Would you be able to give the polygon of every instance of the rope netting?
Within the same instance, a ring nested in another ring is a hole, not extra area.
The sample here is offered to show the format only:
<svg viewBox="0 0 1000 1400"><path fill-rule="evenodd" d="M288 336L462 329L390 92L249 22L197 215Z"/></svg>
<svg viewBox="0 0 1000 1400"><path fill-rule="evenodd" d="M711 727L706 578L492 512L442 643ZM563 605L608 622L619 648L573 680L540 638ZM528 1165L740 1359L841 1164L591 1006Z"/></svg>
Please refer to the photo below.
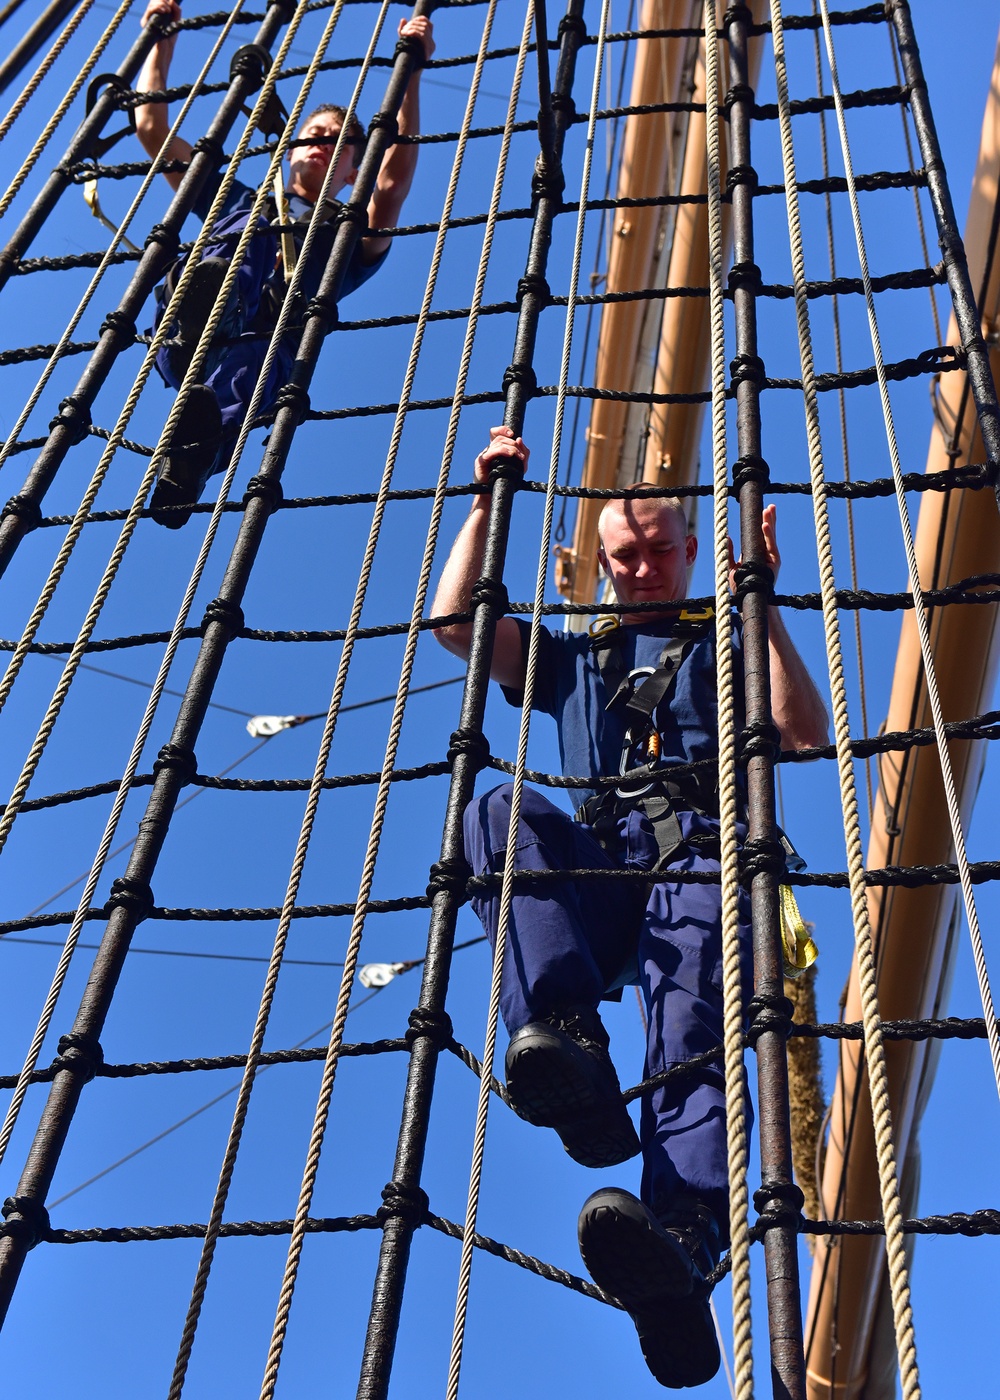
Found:
<svg viewBox="0 0 1000 1400"><path fill-rule="evenodd" d="M1000 709L948 718L938 695L932 629L938 619L1000 602L1000 572L918 579L909 514L940 498L945 516L996 491L1000 426L979 315L939 158L907 7L673 5L673 28L644 28L636 4L419 2L436 26L433 57L395 32L404 9L385 0L288 0L138 25L137 7L82 4L59 15L22 64L35 67L0 123L0 292L6 304L0 567L5 588L0 931L6 978L0 1306L25 1334L74 1285L74 1348L17 1359L22 1393L65 1393L72 1376L114 1394L126 1331L150 1393L298 1394L336 1373L336 1394L411 1394L496 1388L496 1326L527 1359L503 1365L567 1380L564 1335L597 1385L635 1383L611 1297L580 1276L567 1204L593 1187L545 1135L515 1118L495 1064L504 935L517 889L600 879L723 885L726 1044L634 1084L642 1030L629 997L605 1016L630 1103L711 1064L724 1076L729 1107L732 1246L713 1273L732 1371L717 1393L752 1396L769 1337L776 1392L804 1398L805 1241L884 1235L902 1394L920 1395L916 1349L932 1322L909 1275L914 1235L1000 1236L1000 1208L916 1214L892 1111L892 1047L972 1040L961 1074L1000 1073L1000 1046L976 899L993 900L1000 864L977 838L953 780L1000 731ZM642 464L609 489L580 485L582 438L564 419L598 402L705 406L702 484L642 489L701 509L703 544L689 606L716 604L720 640L729 632L727 530L744 541L736 582L748 671L746 728L735 720L728 648L719 676L721 758L675 766L675 775L719 774L723 871L572 870L468 875L461 815L474 794L513 778L512 831L525 781L554 798L621 780L562 775L552 727L505 707L487 681L493 633L505 614L530 621L529 707L541 629L660 605L557 602L548 570L556 510L630 494ZM220 329L242 259L274 228L255 226L304 115L331 97L358 113L369 137L321 267L318 218L306 234L235 449L182 531L164 530L150 493L207 356L233 344ZM864 1063L873 1090L840 1107L831 1131L848 1143L874 1102L879 1188L869 1217L851 1218L821 1190L826 1218L804 1218L791 1167L786 1050L788 1037L836 1041L840 1065ZM976 979L960 973L965 1015L882 1016L877 971L883 931L871 899L956 889L954 942L971 933ZM657 319L676 297L701 307L711 351L701 387L667 392L597 385L592 330L603 307L634 301ZM170 293L180 307L233 182L250 187L253 210L179 390L166 395L152 371L171 324L153 328L152 294L180 251L190 254ZM708 206L706 283L608 290L600 274L631 209ZM714 110L706 188L616 199L614 173L628 119ZM772 606L781 606L834 717L832 744L777 752L763 673ZM865 839L894 820L884 789L933 747L945 773L938 821L953 835L950 858L864 864ZM828 1019L794 1025L782 990L778 884L796 888L822 948ZM486 561L468 611L432 617L427 591L471 498L492 494ZM667 37L703 56L709 99L624 103L640 44ZM899 620L914 615L930 700L904 728L871 732L886 705ZM402 146L420 151L403 223L372 231L367 213L384 158ZM533 447L534 480L506 470L477 485L466 467L500 419ZM200 136L187 163L135 157L135 109L169 102L168 128ZM338 310L336 303L360 238L391 235L391 261ZM500 944L490 983L470 896L499 890ZM776 590L755 542L766 502L777 501L785 567ZM163 35L177 36L171 88L139 94L138 74ZM736 927L740 883L752 892L755 987L741 986ZM472 651L464 678L428 632L470 622ZM950 468L923 475L929 385ZM859 1019L832 1018L856 946L861 979ZM576 1300L495 1269L482 1254L604 1305L581 1321ZM170 1252L62 1252L50 1245L183 1241ZM396 117L418 71L423 124L400 135ZM291 336L295 364L268 408L267 376ZM957 420L945 423L941 383L959 373L964 387ZM737 848L737 770L746 773L749 838ZM810 866L785 870L779 818ZM82 197L96 179L107 237ZM192 214L204 188L218 189L203 227ZM752 1082L759 1151L743 1112ZM944 345L947 292L959 333Z"/></svg>

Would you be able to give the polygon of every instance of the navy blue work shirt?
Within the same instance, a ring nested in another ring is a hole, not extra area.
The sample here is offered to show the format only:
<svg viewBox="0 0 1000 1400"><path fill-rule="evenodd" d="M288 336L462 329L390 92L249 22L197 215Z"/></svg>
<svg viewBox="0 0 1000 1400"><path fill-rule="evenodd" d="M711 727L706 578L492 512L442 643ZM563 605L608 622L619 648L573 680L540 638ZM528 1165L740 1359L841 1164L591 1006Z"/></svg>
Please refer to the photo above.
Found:
<svg viewBox="0 0 1000 1400"><path fill-rule="evenodd" d="M342 201L328 200L324 206L328 212L320 224L314 237L310 266L306 268L300 290L305 301L316 295L332 248L337 227L335 215L342 206ZM365 262L362 244L358 239L346 269L338 300L345 297L362 285L381 268L389 252L388 247L372 261ZM250 214L257 191L235 179L216 222L216 229L233 227L235 216ZM293 194L288 196L289 212L295 225L293 236L297 250L301 248L313 210L308 202ZM220 187L222 176L218 172L207 180L193 206L194 214L204 223ZM284 293L284 272L277 267L267 282L275 288L274 319ZM265 296L260 304L264 314L269 301Z"/></svg>
<svg viewBox="0 0 1000 1400"><path fill-rule="evenodd" d="M542 629L532 708L555 717L564 776L609 776L618 773L626 727L620 715L607 712L608 696L587 634ZM654 718L662 741L663 762L687 763L718 756L718 719L714 624L703 638L696 641L681 664L672 693L658 708ZM636 667L657 667L666 641L672 634L672 622L668 620L620 627L617 632L626 674ZM740 633L734 628L734 687L738 729L743 727L745 707ZM528 651L531 623L517 617L525 658ZM521 708L524 692L501 687L507 702ZM576 808L592 794L583 788L569 791Z"/></svg>

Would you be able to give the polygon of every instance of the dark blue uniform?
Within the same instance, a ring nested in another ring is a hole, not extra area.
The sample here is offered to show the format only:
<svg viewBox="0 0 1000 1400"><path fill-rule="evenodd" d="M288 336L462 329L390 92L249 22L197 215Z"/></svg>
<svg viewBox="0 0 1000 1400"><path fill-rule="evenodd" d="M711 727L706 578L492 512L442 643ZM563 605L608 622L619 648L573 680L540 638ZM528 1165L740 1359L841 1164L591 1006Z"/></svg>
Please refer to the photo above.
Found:
<svg viewBox="0 0 1000 1400"><path fill-rule="evenodd" d="M251 239L216 336L238 343L211 347L200 380L214 391L221 410L223 429L222 446L206 477L226 469L265 359L269 335L276 323L285 288L284 272L278 258L279 235L262 216L257 227L268 232ZM231 259L252 209L256 191L235 180L202 256ZM317 229L308 267L301 283L303 305L316 294L333 243L336 227L332 217L341 204L331 200L327 206L330 212ZM264 413L273 407L278 390L287 382L298 347L298 333L289 330L279 342L259 410ZM364 262L360 241L354 249L340 293L341 299L367 281L384 263L388 249L371 262ZM313 210L307 202L294 195L289 197L289 213L296 224L295 245L300 248ZM157 368L169 387L178 388L184 375L174 365L170 347L164 346L157 355ZM194 206L194 214L205 221L222 179L217 176L207 182ZM163 319L163 298L157 310L156 325Z"/></svg>
<svg viewBox="0 0 1000 1400"><path fill-rule="evenodd" d="M594 1007L614 987L636 980L643 990L649 1028L644 1073L649 1076L721 1044L723 1016L720 886L657 882L648 898L635 945L636 912L621 881L586 880L517 888L513 897L501 993L501 1011L509 1033L550 1012L582 1004ZM642 1199L655 1210L664 1210L679 1191L693 1192L713 1210L725 1236L728 1217L728 1182L723 1069L721 1063L677 1079L642 1100L640 1130L643 1154ZM624 737L624 721L605 710L608 698L587 635L543 631L533 706L557 719L564 773L584 777L617 773ZM534 790L523 789L515 864L517 869L629 868L652 870L660 855L649 820L636 809L622 815L618 855L608 853L584 823L575 822ZM714 635L694 643L680 667L674 689L655 716L666 761L689 762L718 755ZM465 824L467 857L477 874L503 869L510 812L510 785L503 785L468 807ZM624 668L656 666L671 628L669 623L619 629ZM719 871L719 863L685 844L669 859L667 869ZM718 821L693 810L677 811L682 837L718 835ZM499 919L499 889L473 900L473 906L493 942ZM751 986L749 903L741 893L744 989ZM523 697L505 690L508 701L520 705ZM572 789L577 806L589 794ZM526 652L528 624L521 622L522 638ZM736 657L738 694L743 669Z"/></svg>

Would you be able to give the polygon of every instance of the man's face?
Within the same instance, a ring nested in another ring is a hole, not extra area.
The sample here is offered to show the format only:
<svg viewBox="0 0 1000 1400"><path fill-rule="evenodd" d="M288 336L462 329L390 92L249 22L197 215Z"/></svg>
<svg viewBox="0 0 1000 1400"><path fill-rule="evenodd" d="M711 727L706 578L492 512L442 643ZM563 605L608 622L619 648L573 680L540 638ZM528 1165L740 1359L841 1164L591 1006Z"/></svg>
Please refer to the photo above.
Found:
<svg viewBox="0 0 1000 1400"><path fill-rule="evenodd" d="M687 591L687 572L697 554L697 538L686 533L686 524L682 513L653 500L625 500L606 511L602 518L602 544L598 556L620 603L643 603L683 599ZM640 622L649 618L647 614L623 614L623 622Z"/></svg>
<svg viewBox="0 0 1000 1400"><path fill-rule="evenodd" d="M333 113L321 113L308 120L301 130L297 139L305 144L293 146L289 156L291 179L290 188L296 193L314 202L318 197L335 148L333 143L341 132L341 119ZM328 191L332 197L346 185L353 184L358 171L354 164L354 146L346 143L342 151ZM309 144L309 137L332 138L330 143Z"/></svg>

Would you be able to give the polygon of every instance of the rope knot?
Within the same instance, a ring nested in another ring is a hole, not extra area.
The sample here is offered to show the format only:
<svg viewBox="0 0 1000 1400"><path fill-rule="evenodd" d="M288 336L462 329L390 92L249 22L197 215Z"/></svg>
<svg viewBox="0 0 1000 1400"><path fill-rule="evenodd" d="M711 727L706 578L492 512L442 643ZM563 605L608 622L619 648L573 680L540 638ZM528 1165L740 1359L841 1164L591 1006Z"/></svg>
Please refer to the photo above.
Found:
<svg viewBox="0 0 1000 1400"><path fill-rule="evenodd" d="M742 847L740 865L741 879L747 887L753 879L762 874L771 874L779 876L785 873L785 851L780 841L764 837L748 839Z"/></svg>
<svg viewBox="0 0 1000 1400"><path fill-rule="evenodd" d="M227 629L229 635L228 640L232 640L236 636L245 628L245 621L242 608L237 604L221 598L216 598L207 605L201 626L204 633L210 623L217 623Z"/></svg>
<svg viewBox="0 0 1000 1400"><path fill-rule="evenodd" d="M146 238L143 247L148 248L157 244L167 253L172 256L176 255L180 246L180 239L178 231L173 227L161 222L153 225Z"/></svg>
<svg viewBox="0 0 1000 1400"><path fill-rule="evenodd" d="M52 431L61 426L70 432L72 446L76 446L86 438L92 421L89 405L81 398L71 395L61 401L58 407L59 411L49 424L49 430Z"/></svg>
<svg viewBox="0 0 1000 1400"><path fill-rule="evenodd" d="M755 454L745 454L737 459L733 464L733 482L734 488L738 494L748 483L756 483L763 486L769 485L769 466L764 458Z"/></svg>
<svg viewBox="0 0 1000 1400"><path fill-rule="evenodd" d="M541 308L547 306L551 298L551 290L547 279L539 273L524 275L518 280L516 299L519 306L526 295L534 295L539 299Z"/></svg>
<svg viewBox="0 0 1000 1400"><path fill-rule="evenodd" d="M251 499L258 498L262 499L269 508L271 514L280 507L283 501L283 490L279 479L256 474L247 483L242 502L245 508Z"/></svg>
<svg viewBox="0 0 1000 1400"><path fill-rule="evenodd" d="M753 23L753 16L749 7L740 0L738 0L726 9L723 19L723 28L729 28L732 24L741 23L749 25Z"/></svg>
<svg viewBox="0 0 1000 1400"><path fill-rule="evenodd" d="M32 1249L40 1242L48 1237L51 1229L49 1216L45 1205L29 1196L13 1196L6 1198L0 1211L4 1218L5 1223L0 1229L0 1234L5 1235L24 1242L26 1250Z"/></svg>
<svg viewBox="0 0 1000 1400"><path fill-rule="evenodd" d="M357 204L347 203L342 206L337 216L336 223L338 228L344 225L353 225L362 236L368 231L368 219L366 209Z"/></svg>
<svg viewBox="0 0 1000 1400"><path fill-rule="evenodd" d="M224 155L224 147L221 141L206 134L198 138L192 147L193 154L204 154L208 156L216 167L220 164Z"/></svg>
<svg viewBox="0 0 1000 1400"><path fill-rule="evenodd" d="M300 423L310 408L310 397L305 387L291 381L283 385L275 397L274 404L277 411L288 409L296 415L297 421Z"/></svg>
<svg viewBox="0 0 1000 1400"><path fill-rule="evenodd" d="M749 382L760 388L764 385L766 376L764 362L759 356L740 353L735 356L730 364L731 382L734 387L745 381Z"/></svg>
<svg viewBox="0 0 1000 1400"><path fill-rule="evenodd" d="M486 578L480 578L472 587L470 597L473 608L484 605L493 607L499 614L506 614L509 609L510 605L508 592L504 583Z"/></svg>
<svg viewBox="0 0 1000 1400"><path fill-rule="evenodd" d="M761 1218L759 1223L764 1230L784 1226L794 1225L798 1229L800 1224L804 1197L798 1186L789 1181L779 1181L763 1185L754 1192L754 1206Z"/></svg>
<svg viewBox="0 0 1000 1400"><path fill-rule="evenodd" d="M411 1048L418 1039L427 1038L439 1050L447 1046L453 1038L453 1025L450 1017L446 1011L436 1011L418 1006L411 1011L408 1018L408 1029L404 1037Z"/></svg>
<svg viewBox="0 0 1000 1400"><path fill-rule="evenodd" d="M6 503L0 516L0 521L9 517L16 517L22 521L23 529L25 533L38 528L43 517L39 504L26 495L16 494Z"/></svg>
<svg viewBox="0 0 1000 1400"><path fill-rule="evenodd" d="M249 80L249 89L252 93L260 88L271 65L271 56L262 45L251 43L241 47L233 56L230 67L230 80L242 75Z"/></svg>
<svg viewBox="0 0 1000 1400"><path fill-rule="evenodd" d="M466 890L466 884L472 872L470 867L463 858L447 858L433 864L430 869L426 893L429 899L433 899L438 893L445 892L454 896L461 902L465 902L468 897Z"/></svg>
<svg viewBox="0 0 1000 1400"><path fill-rule="evenodd" d="M513 385L517 385L523 389L528 397L533 397L537 389L537 377L533 368L530 364L522 364L512 363L505 370L502 381L502 391L506 394ZM518 476L523 475L523 469L519 469Z"/></svg>
<svg viewBox="0 0 1000 1400"><path fill-rule="evenodd" d="M111 893L105 907L105 911L108 915L114 909L120 907L131 913L136 924L148 917L154 907L154 899L152 889L148 883L125 876L114 879L111 888Z"/></svg>
<svg viewBox="0 0 1000 1400"><path fill-rule="evenodd" d="M98 1073L104 1063L104 1054L103 1049L97 1037L84 1034L70 1033L59 1038L57 1048L58 1054L53 1063L52 1069L66 1071L78 1075L83 1083L89 1083Z"/></svg>
<svg viewBox="0 0 1000 1400"><path fill-rule="evenodd" d="M761 561L748 560L735 568L735 580L736 584L735 601L739 607L747 596L755 593L770 595L773 591L774 575L770 566Z"/></svg>
<svg viewBox="0 0 1000 1400"><path fill-rule="evenodd" d="M330 328L338 323L339 316L338 306L335 299L329 296L316 295L308 301L305 310L305 319L317 317L322 318Z"/></svg>
<svg viewBox="0 0 1000 1400"><path fill-rule="evenodd" d="M763 757L775 762L780 752L780 733L770 721L759 721L747 725L740 733L738 741L738 762L744 766L750 758Z"/></svg>
<svg viewBox="0 0 1000 1400"><path fill-rule="evenodd" d="M727 172L726 181L726 193L730 196L737 186L744 185L748 187L751 193L755 192L758 184L758 176L754 167L745 164L732 166ZM749 96L752 98L752 91Z"/></svg>
<svg viewBox="0 0 1000 1400"><path fill-rule="evenodd" d="M488 740L481 731L468 728L458 728L451 734L447 756L449 764L453 765L456 758L460 755L468 756L473 771L478 772L488 765L491 754Z"/></svg>
<svg viewBox="0 0 1000 1400"><path fill-rule="evenodd" d="M420 69L424 67L427 61L423 43L416 35L402 36L398 39L394 52L396 58L402 55L408 55L414 60L414 69Z"/></svg>
<svg viewBox="0 0 1000 1400"><path fill-rule="evenodd" d="M565 179L561 166L539 154L536 160L532 177L531 188L533 208L544 197L556 202L561 202L565 187Z"/></svg>
<svg viewBox="0 0 1000 1400"><path fill-rule="evenodd" d="M732 291L738 288L745 288L756 294L761 284L761 270L757 264L749 260L733 263L728 275L728 287Z"/></svg>
<svg viewBox="0 0 1000 1400"><path fill-rule="evenodd" d="M136 321L121 310L112 310L105 318L100 327L100 335L110 334L125 345L129 345L134 342L137 332Z"/></svg>
<svg viewBox="0 0 1000 1400"><path fill-rule="evenodd" d="M755 1047L760 1036L767 1032L777 1033L783 1038L787 1038L792 1022L793 1008L791 1002L781 994L767 994L757 993L751 1000L748 1007L748 1023L746 1038L748 1044Z"/></svg>
<svg viewBox="0 0 1000 1400"><path fill-rule="evenodd" d="M425 1192L419 1187L413 1187L391 1180L383 1189L381 1193L383 1204L376 1213L376 1220L380 1226L384 1226L390 1219L397 1218L414 1227L420 1226L426 1218L429 1206L429 1200Z"/></svg>
<svg viewBox="0 0 1000 1400"><path fill-rule="evenodd" d="M153 765L154 776L163 771L173 770L179 773L182 786L191 783L197 775L197 760L193 749L168 742L162 746Z"/></svg>
<svg viewBox="0 0 1000 1400"><path fill-rule="evenodd" d="M588 33L586 23L581 14L567 13L561 19L557 29L557 38L560 44L566 34L574 34L580 42L586 39Z"/></svg>

